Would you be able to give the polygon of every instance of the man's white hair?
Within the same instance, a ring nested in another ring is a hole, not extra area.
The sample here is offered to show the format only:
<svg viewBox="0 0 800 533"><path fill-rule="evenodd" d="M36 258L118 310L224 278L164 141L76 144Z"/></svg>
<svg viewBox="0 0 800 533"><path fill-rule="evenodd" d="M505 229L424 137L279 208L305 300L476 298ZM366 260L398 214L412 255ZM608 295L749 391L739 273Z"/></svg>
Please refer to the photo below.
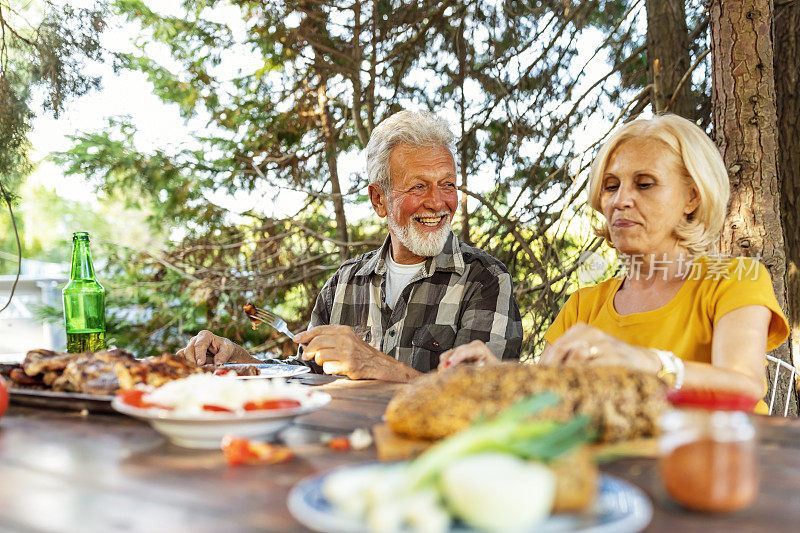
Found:
<svg viewBox="0 0 800 533"><path fill-rule="evenodd" d="M389 162L392 150L399 144L404 143L416 147L432 147L444 145L451 151L454 138L447 121L427 111L414 112L410 111L400 111L385 119L373 130L366 148L366 165L369 183L378 185L387 196L393 187L389 170Z"/></svg>

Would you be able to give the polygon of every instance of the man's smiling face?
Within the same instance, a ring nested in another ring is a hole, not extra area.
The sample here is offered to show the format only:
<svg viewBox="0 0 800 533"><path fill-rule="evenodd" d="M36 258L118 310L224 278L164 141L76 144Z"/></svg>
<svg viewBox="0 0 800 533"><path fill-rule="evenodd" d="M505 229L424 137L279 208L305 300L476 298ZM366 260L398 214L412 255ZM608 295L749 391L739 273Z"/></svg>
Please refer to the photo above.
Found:
<svg viewBox="0 0 800 533"><path fill-rule="evenodd" d="M373 197L373 203L379 216L387 216L392 242L393 259L398 263L409 264L421 262L427 257L440 253L450 233L451 222L458 203L458 192L456 186L456 169L453 155L446 146L417 147L402 143L392 150L389 162L389 168L392 179L392 190L388 194L382 194L378 204Z"/></svg>

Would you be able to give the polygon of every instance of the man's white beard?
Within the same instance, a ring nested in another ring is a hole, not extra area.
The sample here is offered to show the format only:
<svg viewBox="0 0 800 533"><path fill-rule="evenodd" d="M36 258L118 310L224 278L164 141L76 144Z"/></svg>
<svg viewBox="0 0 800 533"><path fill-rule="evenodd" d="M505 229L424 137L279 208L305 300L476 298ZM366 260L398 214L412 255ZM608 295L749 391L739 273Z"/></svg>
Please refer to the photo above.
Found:
<svg viewBox="0 0 800 533"><path fill-rule="evenodd" d="M451 213L445 211L429 216L447 216L445 224L434 232L428 232L417 227L412 218L407 225L402 226L397 223L390 212L387 218L389 228L393 236L397 238L409 251L415 255L425 257L435 256L442 252L451 231Z"/></svg>

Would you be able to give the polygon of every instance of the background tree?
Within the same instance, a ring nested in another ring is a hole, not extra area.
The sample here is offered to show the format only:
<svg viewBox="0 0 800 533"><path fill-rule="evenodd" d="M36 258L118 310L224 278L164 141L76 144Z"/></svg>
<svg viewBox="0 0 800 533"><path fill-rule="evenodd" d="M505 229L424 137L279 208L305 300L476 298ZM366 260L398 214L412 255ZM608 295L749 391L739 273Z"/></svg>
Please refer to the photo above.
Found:
<svg viewBox="0 0 800 533"><path fill-rule="evenodd" d="M696 113L690 76L690 40L687 28L684 0L646 0L646 7L648 26L647 34L648 80L653 86L652 104L657 111L668 111L690 119L694 118Z"/></svg>
<svg viewBox="0 0 800 533"><path fill-rule="evenodd" d="M769 270L778 302L785 310L787 305L785 283L786 260L780 210L780 185L778 179L778 144L771 30L772 18L772 2L768 0L744 0L740 2L727 2L716 0L711 5L710 16L713 71L713 88L712 95L716 140L725 161L731 181L731 202L721 241L721 252L728 255L759 257ZM788 346L784 343L772 353L791 364ZM779 393L785 394L789 386L786 374L779 384ZM796 413L796 405L789 409Z"/></svg>
<svg viewBox="0 0 800 533"><path fill-rule="evenodd" d="M786 251L786 288L788 304L788 314L791 330L790 343L794 365L800 364L800 205L796 202L800 194L800 129L797 124L800 113L800 36L798 30L800 26L800 3L795 0L786 1L776 0L774 7L774 68L776 96L778 140L778 170L781 187L781 209Z"/></svg>
<svg viewBox="0 0 800 533"><path fill-rule="evenodd" d="M565 299L581 251L600 247L586 226L574 237L574 216L587 183L578 177L592 156L573 137L587 116L602 114L621 120L627 95L615 81L627 64L622 55L635 33L643 2L597 1L574 4L554 0L533 5L523 2L388 2L307 2L236 1L246 25L246 38L238 42L230 28L206 17L217 1L184 1L185 16L160 16L140 0L117 1L117 12L142 26L142 53L123 56L119 67L146 72L160 98L179 104L185 117L208 117L208 126L193 149L145 154L134 147L132 126L113 120L106 131L79 135L74 148L59 157L69 172L91 177L105 194L126 189L140 203L153 205L153 223L172 232L175 243L157 257L115 250L110 267L125 299L141 302L143 313L114 332L120 344L174 350L200 327L212 328L260 351L284 340L242 329L239 307L250 298L285 313L295 327L303 327L318 289L343 258L379 245L384 231L360 204L365 206L363 163L350 164L351 175L342 176L342 161L359 153L376 123L402 107L435 109L451 119L460 140L456 152L464 197L457 225L462 236L505 261L512 270L526 322L528 353L534 352L543 331ZM281 208L231 212L209 200L220 192L234 194L243 190L271 198ZM228 49L258 56L263 66L227 80L219 68ZM171 53L170 69L145 53L145 44L156 41ZM607 53L620 61L599 75L586 68ZM578 42L587 36L598 43L590 53L581 52ZM583 144L597 146L605 132L585 138ZM290 209L289 194L300 205Z"/></svg>
<svg viewBox="0 0 800 533"><path fill-rule="evenodd" d="M28 138L34 113L32 92L39 87L45 88L44 109L58 116L69 97L79 96L99 85L99 79L84 72L85 60L98 60L102 54L98 37L104 26L103 11L100 6L88 9L73 8L67 5L58 7L49 1L31 2L0 0L0 197L8 210L11 230L0 235L0 249L16 249L16 274L20 274L22 250L12 206L21 183L32 167L29 157L30 144Z"/></svg>

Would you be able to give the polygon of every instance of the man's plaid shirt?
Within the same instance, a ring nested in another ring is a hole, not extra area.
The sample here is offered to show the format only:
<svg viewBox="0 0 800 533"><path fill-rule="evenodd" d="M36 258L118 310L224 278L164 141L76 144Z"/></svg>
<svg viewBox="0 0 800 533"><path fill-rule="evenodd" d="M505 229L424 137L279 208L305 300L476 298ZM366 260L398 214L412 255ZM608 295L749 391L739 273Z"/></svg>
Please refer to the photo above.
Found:
<svg viewBox="0 0 800 533"><path fill-rule="evenodd" d="M437 368L441 352L474 340L483 340L494 354L503 359L518 359L522 340L522 329L520 313L514 297L510 275L502 263L485 252L459 241L452 232L441 254L426 259L424 266L403 290L393 310L385 303L386 257L390 244L390 237L386 238L381 248L344 262L335 274L326 283L317 298L309 326L336 324L351 326L358 335L375 348L422 372Z"/></svg>

